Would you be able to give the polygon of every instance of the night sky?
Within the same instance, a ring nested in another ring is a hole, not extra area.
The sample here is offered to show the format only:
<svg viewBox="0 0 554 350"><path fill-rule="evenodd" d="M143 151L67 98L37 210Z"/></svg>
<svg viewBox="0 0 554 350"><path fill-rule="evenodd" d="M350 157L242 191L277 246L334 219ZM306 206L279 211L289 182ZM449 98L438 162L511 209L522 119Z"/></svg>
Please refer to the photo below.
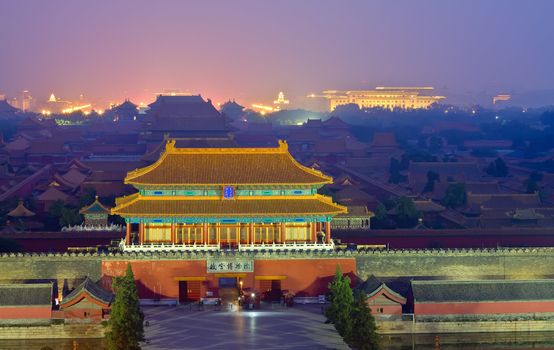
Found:
<svg viewBox="0 0 554 350"><path fill-rule="evenodd" d="M465 0L459 1L324 1L320 0L240 1L108 1L14 0L0 2L0 91L13 96L25 88L38 98L46 98L51 91L64 98L76 98L80 93L103 100L118 100L129 97L137 102L150 100L164 88L199 93L216 101L235 98L244 103L271 101L280 89L299 104L307 93L330 89L371 88L378 85L432 85L450 97L450 102L463 102L499 92L554 91L554 1Z"/></svg>

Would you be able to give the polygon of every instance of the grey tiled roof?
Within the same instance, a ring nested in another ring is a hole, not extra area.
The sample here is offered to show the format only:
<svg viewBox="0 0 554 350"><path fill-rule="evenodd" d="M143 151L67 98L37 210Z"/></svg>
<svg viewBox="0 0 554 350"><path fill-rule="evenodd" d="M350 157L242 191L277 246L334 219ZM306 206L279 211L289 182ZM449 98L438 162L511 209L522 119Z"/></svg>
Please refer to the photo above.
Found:
<svg viewBox="0 0 554 350"><path fill-rule="evenodd" d="M490 280L468 281L435 281L414 281L411 282L412 290L415 302L469 302L492 301L529 301L554 300L554 280Z"/></svg>
<svg viewBox="0 0 554 350"><path fill-rule="evenodd" d="M38 305L52 305L52 283L38 283L36 284L0 284L0 306L15 306Z"/></svg>
<svg viewBox="0 0 554 350"><path fill-rule="evenodd" d="M359 284L356 288L365 292L368 294L371 294L381 287L383 283L377 278L373 275L371 275L363 282Z"/></svg>
<svg viewBox="0 0 554 350"><path fill-rule="evenodd" d="M391 289L383 282L373 275L372 275L367 278L367 280L359 284L356 288L365 292L368 297L370 297L374 295L383 289L391 295L395 297L399 300L403 300L403 304L405 302L405 298L403 296Z"/></svg>
<svg viewBox="0 0 554 350"><path fill-rule="evenodd" d="M106 304L110 304L112 300L113 296L111 293L105 290L92 281L88 276L86 279L71 292L66 296L62 300L61 306L70 302L75 298L79 296L83 291L87 293L90 297L98 301Z"/></svg>

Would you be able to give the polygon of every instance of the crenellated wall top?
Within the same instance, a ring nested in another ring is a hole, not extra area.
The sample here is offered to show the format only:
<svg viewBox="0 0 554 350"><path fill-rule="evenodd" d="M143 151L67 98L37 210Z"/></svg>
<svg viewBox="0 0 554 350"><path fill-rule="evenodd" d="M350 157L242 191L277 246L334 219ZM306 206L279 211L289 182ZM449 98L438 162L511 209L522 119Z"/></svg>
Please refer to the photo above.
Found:
<svg viewBox="0 0 554 350"><path fill-rule="evenodd" d="M484 256L547 255L554 255L554 247L524 247L520 248L451 249L411 249L389 250L363 250L349 251L343 250L312 252L296 251L270 252L265 251L245 252L234 251L204 252L143 252L123 253L119 252L111 253L78 253L74 252L68 253L0 253L0 259L56 259L79 260L118 260L125 259L138 260L183 259L200 260L209 257L245 257L259 259L296 259L339 258L350 258L368 256L399 256L422 256L437 257L460 256L471 256L480 257Z"/></svg>

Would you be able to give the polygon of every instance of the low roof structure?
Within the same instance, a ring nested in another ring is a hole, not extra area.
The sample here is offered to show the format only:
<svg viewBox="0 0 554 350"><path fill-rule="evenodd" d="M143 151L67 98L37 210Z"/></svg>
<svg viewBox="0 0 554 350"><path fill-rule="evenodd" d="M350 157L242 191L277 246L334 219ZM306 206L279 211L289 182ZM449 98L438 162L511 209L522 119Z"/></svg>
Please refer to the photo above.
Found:
<svg viewBox="0 0 554 350"><path fill-rule="evenodd" d="M371 299L376 297L382 295L392 300L401 304L406 304L406 298L389 288L388 286L373 275L372 275L367 278L367 280L358 285L356 288L365 292L368 298Z"/></svg>
<svg viewBox="0 0 554 350"><path fill-rule="evenodd" d="M359 206L356 205L352 206L347 206L347 208L348 212L337 215L337 218L342 218L361 217L366 218L376 216L373 212L368 210L366 206Z"/></svg>
<svg viewBox="0 0 554 350"><path fill-rule="evenodd" d="M52 303L52 283L37 283L35 284L0 284L0 307L19 306L46 306L51 307Z"/></svg>
<svg viewBox="0 0 554 350"><path fill-rule="evenodd" d="M554 280L483 280L467 281L445 280L415 280L411 282L412 291L415 303L423 303L474 302L541 301L554 301Z"/></svg>
<svg viewBox="0 0 554 350"><path fill-rule="evenodd" d="M71 292L66 296L65 296L60 304L61 309L67 308L80 302L81 300L86 299L99 306L105 308L109 307L113 299L113 295L96 284L90 278L86 277L86 279Z"/></svg>
<svg viewBox="0 0 554 350"><path fill-rule="evenodd" d="M107 214L107 216L110 212L110 209L106 208L99 200L97 195L94 202L87 206L81 209L80 209L79 213L82 214Z"/></svg>
<svg viewBox="0 0 554 350"><path fill-rule="evenodd" d="M47 190L37 197L38 202L39 201L56 201L58 200L66 202L70 197L70 196L57 189L54 187L50 186Z"/></svg>
<svg viewBox="0 0 554 350"><path fill-rule="evenodd" d="M11 211L6 215L13 217L28 217L33 216L36 214L25 207L22 200L20 200L17 207Z"/></svg>

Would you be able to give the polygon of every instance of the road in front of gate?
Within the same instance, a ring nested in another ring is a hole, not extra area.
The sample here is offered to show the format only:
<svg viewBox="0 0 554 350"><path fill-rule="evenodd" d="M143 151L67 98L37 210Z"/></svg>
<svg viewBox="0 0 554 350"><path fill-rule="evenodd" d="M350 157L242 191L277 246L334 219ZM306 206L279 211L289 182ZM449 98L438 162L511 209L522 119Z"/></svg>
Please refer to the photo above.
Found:
<svg viewBox="0 0 554 350"><path fill-rule="evenodd" d="M143 349L147 350L178 349L312 349L349 349L338 334L332 325L323 323L325 319L320 310L320 306L314 305L288 308L274 307L268 306L259 310L237 311L220 311L209 308L201 311L187 306L168 307L170 306L144 307L145 319L149 324L145 329L145 335L149 342L143 345Z"/></svg>

